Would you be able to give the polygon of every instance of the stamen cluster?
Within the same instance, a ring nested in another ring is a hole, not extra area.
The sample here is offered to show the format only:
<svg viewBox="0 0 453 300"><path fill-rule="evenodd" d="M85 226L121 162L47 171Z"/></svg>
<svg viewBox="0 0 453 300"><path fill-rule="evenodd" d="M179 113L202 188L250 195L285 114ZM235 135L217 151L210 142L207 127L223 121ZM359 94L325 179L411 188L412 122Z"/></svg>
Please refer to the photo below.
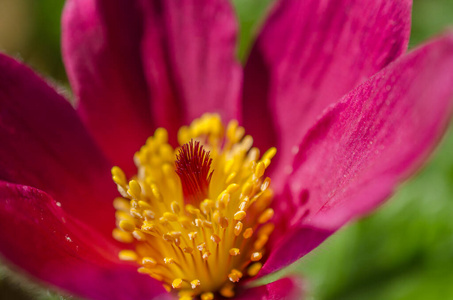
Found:
<svg viewBox="0 0 453 300"><path fill-rule="evenodd" d="M160 128L133 157L139 173L128 181L123 171L117 167L112 168L112 175L122 197L115 198L117 227L113 232L114 238L121 242L133 244L136 250L124 250L119 253L120 259L136 262L139 266L138 271L161 281L168 291L176 290L182 300L200 296L202 300L213 299L216 291L225 297L234 297L234 284L246 276L255 276L262 267L262 259L266 254L266 244L275 226L269 222L273 215L273 210L269 207L273 197L269 178L264 176L265 171L276 152L275 148L271 148L259 160L259 149L252 147L253 138L244 135L244 129L233 120L224 128L218 115L206 114L199 119L194 120L190 126L181 128L178 133L178 141L181 146L175 149L169 145L166 130Z"/></svg>

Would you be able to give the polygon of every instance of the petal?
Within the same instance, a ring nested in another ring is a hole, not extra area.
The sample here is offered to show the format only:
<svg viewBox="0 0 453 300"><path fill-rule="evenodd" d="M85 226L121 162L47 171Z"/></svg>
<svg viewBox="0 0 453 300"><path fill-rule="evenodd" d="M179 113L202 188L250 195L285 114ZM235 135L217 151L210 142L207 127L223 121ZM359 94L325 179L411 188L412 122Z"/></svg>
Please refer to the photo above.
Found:
<svg viewBox="0 0 453 300"><path fill-rule="evenodd" d="M411 0L395 1L327 0L323 1L315 0L302 1L294 0L281 0L274 9L263 29L253 49L245 69L244 82L244 124L248 133L256 138L258 146L262 148L278 145L279 171L289 168L294 157L293 146L297 144L326 107L337 100L355 86L385 66L405 51L409 40ZM284 177L279 174L275 177L274 183L281 182Z"/></svg>
<svg viewBox="0 0 453 300"><path fill-rule="evenodd" d="M0 180L32 186L44 190L60 202L65 210L73 216L111 236L111 231L114 227L114 211L111 203L116 194L114 185L110 177L110 166L92 140L70 104L30 70L12 59L0 54L0 140L2 144L0 148Z"/></svg>
<svg viewBox="0 0 453 300"><path fill-rule="evenodd" d="M289 180L289 186L293 201L286 213L300 217L292 220L293 227L289 229L290 235L283 241L275 242L286 246L273 251L267 263L273 265L267 269L277 269L297 259L309 251L306 244L316 239L321 239L326 237L351 219L369 212L389 197L397 185L418 169L438 143L447 126L453 110L453 34L449 34L430 43L396 61L348 94L339 102L330 108L308 133L302 142L294 163L294 171ZM307 231L300 230L308 226L313 228ZM273 261L280 259L281 265ZM301 197L305 200L297 204ZM294 211L304 211L303 215Z"/></svg>
<svg viewBox="0 0 453 300"><path fill-rule="evenodd" d="M147 137L152 134L153 126L153 120L151 116L147 85L143 72L140 48L143 33L141 12L137 6L137 1L75 0L70 0L66 3L62 20L63 31L62 40L63 56L69 78L78 102L78 110L84 121L101 147L114 164L119 165L128 172L135 171L132 158L134 153L145 143Z"/></svg>
<svg viewBox="0 0 453 300"><path fill-rule="evenodd" d="M55 200L40 190L25 186L17 185L0 181L0 238L2 242L0 246L0 251L5 258L37 278L74 294L91 299L149 299L165 291L157 281L147 276L139 274L134 267L122 264L116 257L117 249L84 225L75 221L69 216L64 213Z"/></svg>
<svg viewBox="0 0 453 300"><path fill-rule="evenodd" d="M190 123L193 119L199 117L206 112L212 112L219 113L225 121L238 117L239 109L239 93L242 77L242 70L235 57L235 52L237 25L231 5L227 0L170 0L148 1L142 1L145 13L145 34L143 44L143 58L145 62L145 70L151 91L153 115L159 125L170 129L170 136L176 136L176 130L181 125Z"/></svg>
<svg viewBox="0 0 453 300"><path fill-rule="evenodd" d="M295 300L299 300L303 299L303 288L302 283L300 279L296 277L287 277L268 284L266 285L250 288L239 294L235 299L240 300L244 299L269 300L278 299Z"/></svg>

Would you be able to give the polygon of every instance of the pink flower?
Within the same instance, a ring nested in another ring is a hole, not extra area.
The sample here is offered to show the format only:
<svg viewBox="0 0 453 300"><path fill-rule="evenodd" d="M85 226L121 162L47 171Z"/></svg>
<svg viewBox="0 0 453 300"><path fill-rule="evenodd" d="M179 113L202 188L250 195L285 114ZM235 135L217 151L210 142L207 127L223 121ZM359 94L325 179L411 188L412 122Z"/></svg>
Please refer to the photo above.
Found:
<svg viewBox="0 0 453 300"><path fill-rule="evenodd" d="M0 253L12 263L40 280L82 297L97 299L149 299L168 295L160 282L137 272L137 264L119 260L118 253L126 247L111 238L115 223L115 211L111 204L118 193L111 179L110 168L117 164L130 176L136 173L132 157L157 127L167 128L171 144L176 145L177 129L207 112L220 114L223 121L238 120L262 151L275 145L279 152L267 174L272 178L276 229L267 244L260 276L276 271L308 253L347 222L369 212L388 198L399 184L420 167L441 138L451 116L453 104L453 34L448 33L404 55L409 37L411 1L279 0L260 33L244 69L237 62L234 55L237 26L231 6L227 0L108 0L68 0L63 17L63 52L69 78L78 102L77 110L30 70L13 59L0 54ZM237 290L238 299L277 299L301 294L297 278L285 278L265 286Z"/></svg>

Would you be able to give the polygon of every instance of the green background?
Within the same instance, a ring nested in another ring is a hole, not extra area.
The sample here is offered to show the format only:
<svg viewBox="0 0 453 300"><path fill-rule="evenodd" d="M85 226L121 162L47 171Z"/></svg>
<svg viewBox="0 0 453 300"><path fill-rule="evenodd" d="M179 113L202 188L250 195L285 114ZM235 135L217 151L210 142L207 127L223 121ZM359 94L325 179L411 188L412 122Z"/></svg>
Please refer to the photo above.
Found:
<svg viewBox="0 0 453 300"><path fill-rule="evenodd" d="M305 277L308 299L399 299L423 300L440 299L453 299L453 130L451 126L446 136L426 167L400 188L396 195L372 215L348 225L333 236L317 249L279 274L297 273ZM64 87L69 88L60 55L60 16L64 1L60 0L0 0L0 50L21 59L47 78ZM414 0L413 21L410 47L414 47L430 37L441 32L453 24L453 0ZM0 265L0 299L70 299L35 283L19 273ZM244 61L253 38L263 20L271 0L234 0L241 27L238 55Z"/></svg>

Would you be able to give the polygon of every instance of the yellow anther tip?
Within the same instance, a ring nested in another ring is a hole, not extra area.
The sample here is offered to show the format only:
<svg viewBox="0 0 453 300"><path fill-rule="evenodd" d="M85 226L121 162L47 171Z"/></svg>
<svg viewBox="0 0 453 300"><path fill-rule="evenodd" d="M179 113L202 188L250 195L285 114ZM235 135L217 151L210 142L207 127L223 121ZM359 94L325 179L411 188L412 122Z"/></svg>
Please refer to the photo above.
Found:
<svg viewBox="0 0 453 300"><path fill-rule="evenodd" d="M155 130L154 135L155 140L163 144L168 142L168 133L166 129L160 127Z"/></svg>
<svg viewBox="0 0 453 300"><path fill-rule="evenodd" d="M235 227L234 230L235 235L238 236L239 236L243 228L243 224L242 222L238 222Z"/></svg>
<svg viewBox="0 0 453 300"><path fill-rule="evenodd" d="M131 250L121 250L118 255L119 259L125 261L136 261L138 258L137 253Z"/></svg>
<svg viewBox="0 0 453 300"><path fill-rule="evenodd" d="M219 243L221 240L219 236L215 234L212 234L211 237L211 239L214 243L219 244Z"/></svg>
<svg viewBox="0 0 453 300"><path fill-rule="evenodd" d="M233 290L233 287L231 286L224 286L226 287L222 287L219 293L224 297L227 298L231 298L235 296L235 294Z"/></svg>
<svg viewBox="0 0 453 300"><path fill-rule="evenodd" d="M180 278L176 278L178 279L173 280L172 285L173 288L178 289L182 287L183 280Z"/></svg>
<svg viewBox="0 0 453 300"><path fill-rule="evenodd" d="M174 213L166 212L163 215L164 219L165 219L171 222L175 222L178 221L178 218Z"/></svg>
<svg viewBox="0 0 453 300"><path fill-rule="evenodd" d="M127 192L132 198L139 199L141 195L141 191L142 191L140 184L135 180L131 180L129 183L129 188Z"/></svg>
<svg viewBox="0 0 453 300"><path fill-rule="evenodd" d="M252 277L257 275L261 269L262 267L262 263L258 262L253 264L248 268L247 273L248 275Z"/></svg>
<svg viewBox="0 0 453 300"><path fill-rule="evenodd" d="M252 253L250 260L255 262L260 260L262 257L262 253L260 252L256 252Z"/></svg>
<svg viewBox="0 0 453 300"><path fill-rule="evenodd" d="M129 232L133 232L136 228L135 224L132 221L128 220L121 220L119 223L119 227L123 230Z"/></svg>
<svg viewBox="0 0 453 300"><path fill-rule="evenodd" d="M214 294L212 292L209 292L201 294L201 300L213 300L214 298Z"/></svg>
<svg viewBox="0 0 453 300"><path fill-rule="evenodd" d="M262 224L267 222L272 218L274 214L274 210L272 208L268 208L262 213L258 220L259 223Z"/></svg>
<svg viewBox="0 0 453 300"><path fill-rule="evenodd" d="M173 258L165 257L164 259L164 263L167 264L173 264L175 262Z"/></svg>
<svg viewBox="0 0 453 300"><path fill-rule="evenodd" d="M229 254L232 256L236 256L240 254L240 249L236 248L232 248L229 250Z"/></svg>
<svg viewBox="0 0 453 300"><path fill-rule="evenodd" d="M198 285L199 287L201 283L200 280L196 279L190 282L192 290L193 289L194 289L198 287Z"/></svg>
<svg viewBox="0 0 453 300"><path fill-rule="evenodd" d="M246 212L242 211L239 211L235 213L234 216L234 220L240 221L244 219L246 216Z"/></svg>
<svg viewBox="0 0 453 300"><path fill-rule="evenodd" d="M253 234L253 229L251 228L247 228L244 233L243 236L246 239L250 238Z"/></svg>
<svg viewBox="0 0 453 300"><path fill-rule="evenodd" d="M155 261L153 258L149 257L145 257L143 258L142 259L142 265L146 266L147 267L153 267L157 265L156 259Z"/></svg>
<svg viewBox="0 0 453 300"><path fill-rule="evenodd" d="M112 233L113 238L116 240L120 242L127 243L132 243L134 240L133 236L128 232L123 231L117 228L115 228Z"/></svg>
<svg viewBox="0 0 453 300"><path fill-rule="evenodd" d="M259 178L263 176L266 168L265 164L263 162L259 162L256 166L255 173L254 173L257 178Z"/></svg>

